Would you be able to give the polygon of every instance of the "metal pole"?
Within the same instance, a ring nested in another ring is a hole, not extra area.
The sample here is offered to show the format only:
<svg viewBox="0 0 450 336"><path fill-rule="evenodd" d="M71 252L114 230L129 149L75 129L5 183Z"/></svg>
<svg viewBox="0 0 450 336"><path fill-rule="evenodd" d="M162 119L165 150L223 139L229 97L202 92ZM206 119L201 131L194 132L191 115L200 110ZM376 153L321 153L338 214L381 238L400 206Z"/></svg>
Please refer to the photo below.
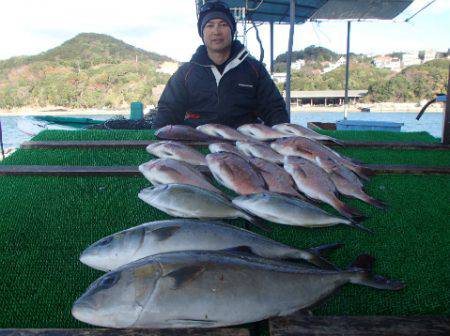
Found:
<svg viewBox="0 0 450 336"><path fill-rule="evenodd" d="M274 72L274 24L271 20L270 25L270 72L272 76Z"/></svg>
<svg viewBox="0 0 450 336"><path fill-rule="evenodd" d="M295 20L295 7L296 3L295 0L291 0L290 3L290 23L289 40L288 44L287 65L287 69L286 71L287 73L285 89L286 89L286 105L287 111L290 118L290 113L291 81L291 68L292 54L293 40Z"/></svg>
<svg viewBox="0 0 450 336"><path fill-rule="evenodd" d="M347 120L348 112L348 93L349 73L350 52L350 35L351 23L352 22L348 21L347 30L347 42L346 63L346 69L345 86L345 90L344 111L344 120Z"/></svg>
<svg viewBox="0 0 450 336"><path fill-rule="evenodd" d="M3 160L5 157L3 142L2 133L1 121L0 124L0 143L2 158Z"/></svg>
<svg viewBox="0 0 450 336"><path fill-rule="evenodd" d="M442 143L445 144L450 144L450 99L449 101L450 95L450 66L449 68L449 73L447 89L447 94L446 109L444 115L443 130Z"/></svg>

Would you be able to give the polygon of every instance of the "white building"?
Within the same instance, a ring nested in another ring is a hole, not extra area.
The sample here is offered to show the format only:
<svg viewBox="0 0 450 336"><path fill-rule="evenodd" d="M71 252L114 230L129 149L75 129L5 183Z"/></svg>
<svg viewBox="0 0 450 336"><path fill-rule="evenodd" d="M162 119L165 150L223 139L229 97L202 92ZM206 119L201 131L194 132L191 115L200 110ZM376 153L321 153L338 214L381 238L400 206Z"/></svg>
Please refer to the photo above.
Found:
<svg viewBox="0 0 450 336"><path fill-rule="evenodd" d="M424 56L423 63L436 59L436 51L432 50L427 50L424 52Z"/></svg>
<svg viewBox="0 0 450 336"><path fill-rule="evenodd" d="M378 68L388 68L392 71L398 72L401 71L401 61L399 58L387 56L376 56L373 61L374 65Z"/></svg>
<svg viewBox="0 0 450 336"><path fill-rule="evenodd" d="M281 83L285 83L286 81L287 74L285 73L273 73L272 77L275 82Z"/></svg>
<svg viewBox="0 0 450 336"><path fill-rule="evenodd" d="M330 64L326 67L323 69L323 73L326 73L332 71L336 69L342 65L344 65L346 62L346 57L340 57L338 61L334 63Z"/></svg>
<svg viewBox="0 0 450 336"><path fill-rule="evenodd" d="M419 52L417 51L413 51L411 52L403 53L402 56L402 68L414 65L417 65L421 63L421 61L419 57Z"/></svg>
<svg viewBox="0 0 450 336"><path fill-rule="evenodd" d="M301 69L305 64L305 60L301 59L298 59L296 62L292 63L291 67L293 70L297 70L297 71Z"/></svg>

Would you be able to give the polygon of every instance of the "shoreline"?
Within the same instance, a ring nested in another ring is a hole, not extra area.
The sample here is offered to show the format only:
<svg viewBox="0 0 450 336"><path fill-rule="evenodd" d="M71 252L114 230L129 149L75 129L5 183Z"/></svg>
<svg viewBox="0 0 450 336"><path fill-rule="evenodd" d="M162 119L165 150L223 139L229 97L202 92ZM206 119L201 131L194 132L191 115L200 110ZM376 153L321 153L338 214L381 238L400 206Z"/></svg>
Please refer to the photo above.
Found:
<svg viewBox="0 0 450 336"><path fill-rule="evenodd" d="M49 106L44 108L28 107L17 108L8 110L4 109L0 109L0 116L41 116L45 115L54 116L70 116L81 115L85 116L94 115L108 115L129 116L130 112L129 108L115 109L94 108L80 109L75 109L60 107ZM419 113L422 107L414 103L379 103L371 105L365 104L350 105L348 109L349 113L359 112L366 113ZM344 106L291 106L291 113L300 113L305 112L312 113L316 112L321 113L325 112L330 113L344 113ZM444 112L444 104L432 104L427 109L426 113L437 113ZM362 112L360 108L370 108L371 112Z"/></svg>

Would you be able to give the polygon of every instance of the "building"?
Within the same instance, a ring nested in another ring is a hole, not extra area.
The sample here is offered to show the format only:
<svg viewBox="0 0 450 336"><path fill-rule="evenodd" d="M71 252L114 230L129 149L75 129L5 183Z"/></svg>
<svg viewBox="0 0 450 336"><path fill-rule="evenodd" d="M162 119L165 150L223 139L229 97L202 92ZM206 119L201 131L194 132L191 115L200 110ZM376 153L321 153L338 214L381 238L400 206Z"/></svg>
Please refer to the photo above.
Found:
<svg viewBox="0 0 450 336"><path fill-rule="evenodd" d="M414 65L417 65L421 63L421 61L419 57L419 52L417 51L413 51L411 52L407 52L402 54L402 68Z"/></svg>
<svg viewBox="0 0 450 336"><path fill-rule="evenodd" d="M287 74L285 73L273 73L272 75L272 79L276 82L279 83L285 83L286 81Z"/></svg>
<svg viewBox="0 0 450 336"><path fill-rule="evenodd" d="M323 73L326 73L334 70L343 65L345 65L346 61L346 57L340 57L339 60L334 63L330 63L323 69Z"/></svg>
<svg viewBox="0 0 450 336"><path fill-rule="evenodd" d="M436 59L436 51L432 50L425 50L424 53L423 63Z"/></svg>
<svg viewBox="0 0 450 336"><path fill-rule="evenodd" d="M301 69L305 64L305 60L301 59L298 59L296 62L292 63L291 67L293 70L297 70L297 71Z"/></svg>
<svg viewBox="0 0 450 336"><path fill-rule="evenodd" d="M303 105L312 106L344 105L345 95L345 90L327 90L323 91L291 91L291 106L296 106L298 107ZM368 91L366 90L348 90L349 103L353 104L357 103L360 99L366 95Z"/></svg>
<svg viewBox="0 0 450 336"><path fill-rule="evenodd" d="M392 71L398 72L401 71L401 61L399 58L388 56L376 56L373 61L374 65L378 68L388 68Z"/></svg>

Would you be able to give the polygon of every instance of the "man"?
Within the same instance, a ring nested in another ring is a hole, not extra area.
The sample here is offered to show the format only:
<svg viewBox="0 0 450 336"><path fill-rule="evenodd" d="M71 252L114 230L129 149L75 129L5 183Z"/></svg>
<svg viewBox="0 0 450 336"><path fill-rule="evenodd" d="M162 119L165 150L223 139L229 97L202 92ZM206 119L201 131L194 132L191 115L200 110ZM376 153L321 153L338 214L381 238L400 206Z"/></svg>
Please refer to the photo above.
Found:
<svg viewBox="0 0 450 336"><path fill-rule="evenodd" d="M233 38L236 32L236 22L227 4L221 1L205 3L201 9L198 21L198 32L204 43L197 50L190 62L183 64L170 79L164 91L158 104L158 110L153 127L158 128L170 124L181 124L195 127L206 123L217 123L227 125L235 128L244 124L257 122L261 120L269 126L290 121L281 95L263 65L251 56L241 43Z"/></svg>

